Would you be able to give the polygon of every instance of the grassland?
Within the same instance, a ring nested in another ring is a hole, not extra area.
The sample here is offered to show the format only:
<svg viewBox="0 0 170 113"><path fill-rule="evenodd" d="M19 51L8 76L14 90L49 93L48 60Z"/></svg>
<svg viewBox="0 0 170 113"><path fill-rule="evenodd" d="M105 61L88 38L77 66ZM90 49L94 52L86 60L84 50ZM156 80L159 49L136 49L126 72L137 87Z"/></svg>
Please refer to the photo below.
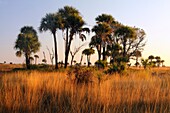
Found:
<svg viewBox="0 0 170 113"><path fill-rule="evenodd" d="M31 71L13 71L0 73L0 113L170 113L170 68L160 68L158 69L152 69L148 70L138 69L128 69L124 75L113 74L115 75L108 75L98 71L93 70L90 84L78 84L74 83L74 76L70 77L66 71L57 72ZM99 75L101 81L99 84Z"/></svg>

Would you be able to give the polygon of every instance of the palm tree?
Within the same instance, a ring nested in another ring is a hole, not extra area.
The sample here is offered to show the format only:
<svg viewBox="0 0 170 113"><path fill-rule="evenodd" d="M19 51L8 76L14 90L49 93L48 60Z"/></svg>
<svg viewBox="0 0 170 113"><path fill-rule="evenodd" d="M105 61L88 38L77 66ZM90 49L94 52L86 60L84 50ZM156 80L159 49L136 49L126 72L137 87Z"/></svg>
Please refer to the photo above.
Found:
<svg viewBox="0 0 170 113"><path fill-rule="evenodd" d="M34 57L33 59L33 57L29 57L30 63L33 64Z"/></svg>
<svg viewBox="0 0 170 113"><path fill-rule="evenodd" d="M47 60L46 59L42 59L42 62L46 64L47 62Z"/></svg>
<svg viewBox="0 0 170 113"><path fill-rule="evenodd" d="M101 58L101 52L102 46L101 45L102 41L101 38L96 35L92 37L90 42L89 45L91 47L96 47L98 54L98 59L100 62Z"/></svg>
<svg viewBox="0 0 170 113"><path fill-rule="evenodd" d="M103 46L103 60L107 59L106 58L105 55L106 57L105 52L105 47L107 39L106 36L107 38L110 33L111 28L110 28L108 24L104 23L105 24L100 24L96 25L92 28L92 32L95 32L96 35L92 37L91 41L96 41L94 42L89 43L92 45L93 43L95 47L96 46L98 51L98 55L100 55L99 58L100 61L101 55L101 50Z"/></svg>
<svg viewBox="0 0 170 113"><path fill-rule="evenodd" d="M88 68L90 65L90 56L95 53L95 50L91 48L89 49L82 50L84 51L81 53L87 56L87 58Z"/></svg>
<svg viewBox="0 0 170 113"><path fill-rule="evenodd" d="M32 53L37 53L35 52L39 51L40 47L40 42L39 42L37 33L34 29L33 27L29 26L25 26L21 28L20 32L16 41L15 44L14 48L19 51L16 52L16 56L21 57L22 54L24 54L26 59L26 65L27 69L30 69L30 60L29 58Z"/></svg>
<svg viewBox="0 0 170 113"><path fill-rule="evenodd" d="M136 67L139 65L138 58L142 56L142 55L141 51L137 50L135 51L136 63L135 62Z"/></svg>
<svg viewBox="0 0 170 113"><path fill-rule="evenodd" d="M38 55L34 55L35 59L35 64L37 64L37 59L40 57Z"/></svg>
<svg viewBox="0 0 170 113"><path fill-rule="evenodd" d="M161 60L162 66L163 68L164 66L164 64L162 64L166 61L165 60Z"/></svg>
<svg viewBox="0 0 170 113"><path fill-rule="evenodd" d="M109 34L110 36L113 31L113 26L115 22L114 18L110 15L106 14L101 14L103 15L98 15L100 16L96 17L96 21L97 25L95 25L92 29L93 33L94 31L96 35L95 34L96 39L99 38L100 38L101 42L100 40L100 43L96 43L98 44L97 47L100 47L96 50L98 50L98 55L100 55L101 55L101 45L103 48L103 60L106 60L106 43L109 42ZM100 56L99 56L99 60L100 60ZM95 44L94 42L95 46L97 45ZM93 41L92 39L91 41Z"/></svg>
<svg viewBox="0 0 170 113"><path fill-rule="evenodd" d="M113 15L106 14L103 14L99 15L97 18L96 16L96 20L97 22L95 23L102 23L102 22L110 24L114 24L115 23L115 19L111 16Z"/></svg>
<svg viewBox="0 0 170 113"><path fill-rule="evenodd" d="M161 58L158 56L156 56L155 59L156 59L157 67L159 67L161 62Z"/></svg>
<svg viewBox="0 0 170 113"><path fill-rule="evenodd" d="M149 64L148 59L142 59L141 62L144 67L145 70Z"/></svg>
<svg viewBox="0 0 170 113"><path fill-rule="evenodd" d="M45 14L47 15L43 18L42 19L40 24L39 31L41 32L49 30L52 34L54 39L55 54L55 69L58 69L58 58L57 47L56 32L58 28L59 28L61 23L61 19L59 15L57 14Z"/></svg>
<svg viewBox="0 0 170 113"><path fill-rule="evenodd" d="M127 26L123 26L122 24L122 27L118 28L115 32L115 34L118 38L119 36L120 41L121 40L123 48L123 54L122 52L123 57L129 57L126 55L128 55L127 51L128 53L127 48L127 42L136 38L136 34L135 29L132 29L134 28Z"/></svg>
<svg viewBox="0 0 170 113"><path fill-rule="evenodd" d="M89 33L91 31L87 28L83 28L83 27L85 24L84 20L83 19L78 10L74 8L69 6L65 6L63 9L59 9L58 13L59 13L62 18L62 24L60 25L60 29L64 30L62 31L66 30L66 37L64 38L65 40L65 67L64 65L65 69L67 67L69 54L72 40L73 40L73 36L76 34L80 34L79 35L82 40L82 41L86 38L84 34L81 33L85 31Z"/></svg>
<svg viewBox="0 0 170 113"><path fill-rule="evenodd" d="M152 55L151 55L147 58L150 60L151 64L152 62L155 57Z"/></svg>
<svg viewBox="0 0 170 113"><path fill-rule="evenodd" d="M110 63L114 63L118 61L116 59L120 57L121 56L122 46L121 48L120 44L110 44L112 45L108 45L107 47L108 57L110 55L111 56Z"/></svg>

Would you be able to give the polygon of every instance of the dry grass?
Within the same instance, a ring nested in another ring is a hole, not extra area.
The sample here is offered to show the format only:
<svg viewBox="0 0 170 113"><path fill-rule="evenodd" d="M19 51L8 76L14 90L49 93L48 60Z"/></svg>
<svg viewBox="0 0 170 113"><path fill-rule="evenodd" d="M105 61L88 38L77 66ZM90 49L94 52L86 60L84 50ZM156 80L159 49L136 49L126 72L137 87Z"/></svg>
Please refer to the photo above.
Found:
<svg viewBox="0 0 170 113"><path fill-rule="evenodd" d="M132 70L127 72L127 74L123 76L115 75L110 76L106 75L102 76L103 80L99 85L96 76L100 72L94 72L93 83L89 84L75 84L68 79L65 72L43 72L31 71L19 72L7 73L0 77L0 113L63 113L169 113L170 111L170 71L166 70L159 71L159 73L157 69L156 73L151 71L138 70L136 71ZM164 72L164 75L159 74Z"/></svg>
<svg viewBox="0 0 170 113"><path fill-rule="evenodd" d="M0 72L4 72L5 70L5 72L10 71L16 68L23 68L23 65L21 64L0 64Z"/></svg>

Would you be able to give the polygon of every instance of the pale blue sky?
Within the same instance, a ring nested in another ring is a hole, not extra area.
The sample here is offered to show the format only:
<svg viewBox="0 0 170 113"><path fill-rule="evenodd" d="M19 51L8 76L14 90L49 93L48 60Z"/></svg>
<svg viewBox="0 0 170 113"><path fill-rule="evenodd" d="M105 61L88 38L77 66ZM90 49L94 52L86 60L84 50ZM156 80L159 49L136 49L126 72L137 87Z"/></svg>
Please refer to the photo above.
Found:
<svg viewBox="0 0 170 113"><path fill-rule="evenodd" d="M42 45L41 50L38 54L40 56L39 63L43 59L43 55L42 51L45 51L48 62L49 60L49 56L46 46L47 46L51 49L53 46L53 38L49 32L41 33L38 32L38 28L40 24L41 18L45 16L46 13L52 13L57 12L59 8L63 8L66 4L74 7L79 10L84 19L89 27L92 27L95 23L95 18L99 15L103 13L111 14L115 19L122 23L126 25L135 26L144 29L147 35L147 44L143 53L143 57L146 58L151 54L155 56L159 55L163 59L165 60L165 64L170 66L170 54L169 50L170 46L169 41L170 43L170 36L169 34L170 30L169 26L170 26L170 0L0 0L0 49L1 52L0 57L0 63L7 61L7 63L11 62L18 63L24 63L24 57L20 58L16 57L15 54L16 51L13 49L14 43L16 39L21 27L28 25L33 26L37 31ZM59 60L64 60L63 44L64 44L62 37L58 31L59 53ZM83 43L76 38L77 41L73 42L72 46L74 49L74 45L79 45ZM75 56L78 62L80 59L80 55ZM93 60L98 55L93 55L92 58ZM89 41L91 37L89 35L87 41Z"/></svg>

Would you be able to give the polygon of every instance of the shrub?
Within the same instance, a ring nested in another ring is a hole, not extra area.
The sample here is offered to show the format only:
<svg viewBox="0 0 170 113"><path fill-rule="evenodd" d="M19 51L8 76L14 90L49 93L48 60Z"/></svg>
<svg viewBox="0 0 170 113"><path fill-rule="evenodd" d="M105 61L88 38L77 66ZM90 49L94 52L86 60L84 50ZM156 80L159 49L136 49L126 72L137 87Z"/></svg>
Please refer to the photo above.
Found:
<svg viewBox="0 0 170 113"><path fill-rule="evenodd" d="M73 78L71 77L73 74L74 78L73 76L74 79L74 81L73 79L74 83L81 84L79 83L83 83L87 84L91 82L92 82L92 70L90 68L77 66L75 68L71 68L67 73L68 77L71 79Z"/></svg>
<svg viewBox="0 0 170 113"><path fill-rule="evenodd" d="M129 59L126 57L118 56L120 57L117 57L111 61L111 65L107 71L106 72L110 74L115 73L121 73L125 71L127 63L129 62Z"/></svg>
<svg viewBox="0 0 170 113"><path fill-rule="evenodd" d="M95 62L95 66L99 68L105 68L107 65L108 64L106 60L105 61L99 60Z"/></svg>
<svg viewBox="0 0 170 113"><path fill-rule="evenodd" d="M122 63L118 64L119 63L113 63L106 72L107 73L111 74L119 72L117 73L121 73L125 71L126 67L126 63Z"/></svg>

